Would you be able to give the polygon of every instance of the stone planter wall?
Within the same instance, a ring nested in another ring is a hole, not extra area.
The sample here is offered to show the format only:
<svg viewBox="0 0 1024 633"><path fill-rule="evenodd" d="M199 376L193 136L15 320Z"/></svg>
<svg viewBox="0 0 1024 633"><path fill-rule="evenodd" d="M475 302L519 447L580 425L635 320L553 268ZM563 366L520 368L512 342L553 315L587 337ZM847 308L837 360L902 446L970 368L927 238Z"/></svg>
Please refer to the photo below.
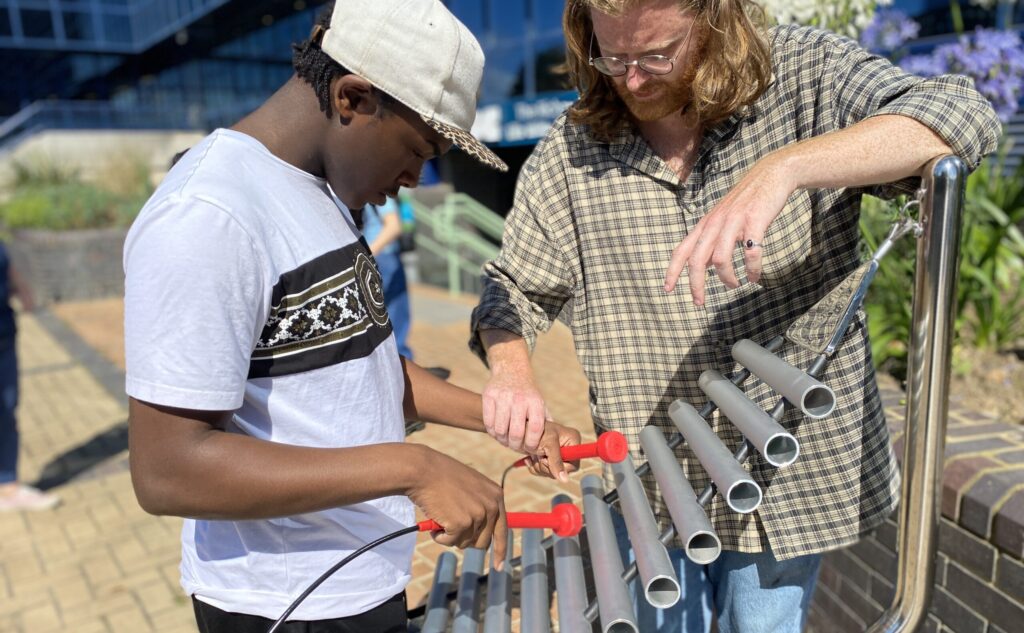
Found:
<svg viewBox="0 0 1024 633"><path fill-rule="evenodd" d="M1011 633L1024 630L1024 444L1024 426L1007 424L952 407L949 415L942 488L938 551L932 600L922 631L929 633ZM812 605L808 629L814 633L859 633L865 631L891 603L897 572L896 546L898 529L895 516L853 547L830 553L825 558ZM897 394L883 392L897 455L902 458L902 426L904 411Z"/></svg>
<svg viewBox="0 0 1024 633"><path fill-rule="evenodd" d="M42 305L60 301L80 300L123 295L124 283L122 252L127 228L109 228L70 231L16 230L8 246L12 262L29 284L38 303Z"/></svg>

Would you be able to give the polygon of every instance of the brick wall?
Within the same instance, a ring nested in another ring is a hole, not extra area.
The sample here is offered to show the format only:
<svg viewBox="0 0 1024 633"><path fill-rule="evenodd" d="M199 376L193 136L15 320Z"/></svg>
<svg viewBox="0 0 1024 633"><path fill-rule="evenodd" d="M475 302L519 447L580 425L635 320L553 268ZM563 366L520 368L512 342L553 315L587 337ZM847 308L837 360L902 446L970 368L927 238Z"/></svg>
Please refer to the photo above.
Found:
<svg viewBox="0 0 1024 633"><path fill-rule="evenodd" d="M122 251L127 228L66 231L16 230L8 248L12 262L30 285L37 303L46 304L58 301L79 300L123 295L124 281L122 261Z"/></svg>
<svg viewBox="0 0 1024 633"><path fill-rule="evenodd" d="M957 410L953 405L948 426L935 587L924 631L931 633L1013 633L1024 629L1024 430L1024 426L1004 424L992 419ZM897 570L896 546L897 528L895 515L855 546L829 554L825 559L810 615L809 630L819 633L862 632L878 619L892 601ZM886 411L896 442L897 455L902 456L901 428L904 412L899 393L886 393Z"/></svg>

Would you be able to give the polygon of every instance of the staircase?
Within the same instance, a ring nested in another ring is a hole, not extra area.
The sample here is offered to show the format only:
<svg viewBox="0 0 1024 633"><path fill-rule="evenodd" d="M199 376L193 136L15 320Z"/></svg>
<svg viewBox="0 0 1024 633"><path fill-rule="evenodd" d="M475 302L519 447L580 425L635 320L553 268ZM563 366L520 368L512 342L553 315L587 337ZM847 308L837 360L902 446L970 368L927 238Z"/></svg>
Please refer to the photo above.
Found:
<svg viewBox="0 0 1024 633"><path fill-rule="evenodd" d="M504 219L465 193L449 193L433 206L425 204L423 195L412 199L416 220L416 246L415 259L419 282L447 288L452 295L464 293L479 294L481 287L481 267L496 256L499 248Z"/></svg>

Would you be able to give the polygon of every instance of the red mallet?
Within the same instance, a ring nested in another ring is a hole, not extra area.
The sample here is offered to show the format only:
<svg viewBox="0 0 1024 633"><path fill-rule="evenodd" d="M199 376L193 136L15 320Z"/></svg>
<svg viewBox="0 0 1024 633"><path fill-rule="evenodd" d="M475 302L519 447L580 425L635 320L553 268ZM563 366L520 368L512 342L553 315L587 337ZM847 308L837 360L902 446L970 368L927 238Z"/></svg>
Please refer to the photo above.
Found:
<svg viewBox="0 0 1024 633"><path fill-rule="evenodd" d="M531 528L552 529L556 535L563 537L577 536L582 528L583 521L582 514L576 506L570 503L564 503L554 506L551 512L510 512L506 514L508 528ZM431 518L417 523L419 531L443 531L443 527Z"/></svg>
<svg viewBox="0 0 1024 633"><path fill-rule="evenodd" d="M614 431L607 431L601 435L596 442L561 447L560 452L563 461L577 461L581 459L597 457L607 463L618 463L624 460L628 453L628 444L625 438L621 433ZM514 467L524 466L528 463L529 457L523 457L515 462Z"/></svg>

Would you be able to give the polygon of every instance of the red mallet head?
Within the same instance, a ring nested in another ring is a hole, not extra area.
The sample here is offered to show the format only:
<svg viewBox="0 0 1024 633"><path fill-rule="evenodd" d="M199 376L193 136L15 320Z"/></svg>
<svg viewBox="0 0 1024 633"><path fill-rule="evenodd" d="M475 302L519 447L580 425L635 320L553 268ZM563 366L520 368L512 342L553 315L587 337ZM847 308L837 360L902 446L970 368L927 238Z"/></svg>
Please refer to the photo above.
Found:
<svg viewBox="0 0 1024 633"><path fill-rule="evenodd" d="M628 454L629 450L628 443L625 437L620 433L616 431L607 431L600 436L598 440L598 455L605 463L618 463L623 461Z"/></svg>
<svg viewBox="0 0 1024 633"><path fill-rule="evenodd" d="M583 518L579 509L574 505L570 503L562 503L553 507L552 512L552 518L557 521L552 527L553 531L560 537L568 537L577 536L581 530L583 525Z"/></svg>

